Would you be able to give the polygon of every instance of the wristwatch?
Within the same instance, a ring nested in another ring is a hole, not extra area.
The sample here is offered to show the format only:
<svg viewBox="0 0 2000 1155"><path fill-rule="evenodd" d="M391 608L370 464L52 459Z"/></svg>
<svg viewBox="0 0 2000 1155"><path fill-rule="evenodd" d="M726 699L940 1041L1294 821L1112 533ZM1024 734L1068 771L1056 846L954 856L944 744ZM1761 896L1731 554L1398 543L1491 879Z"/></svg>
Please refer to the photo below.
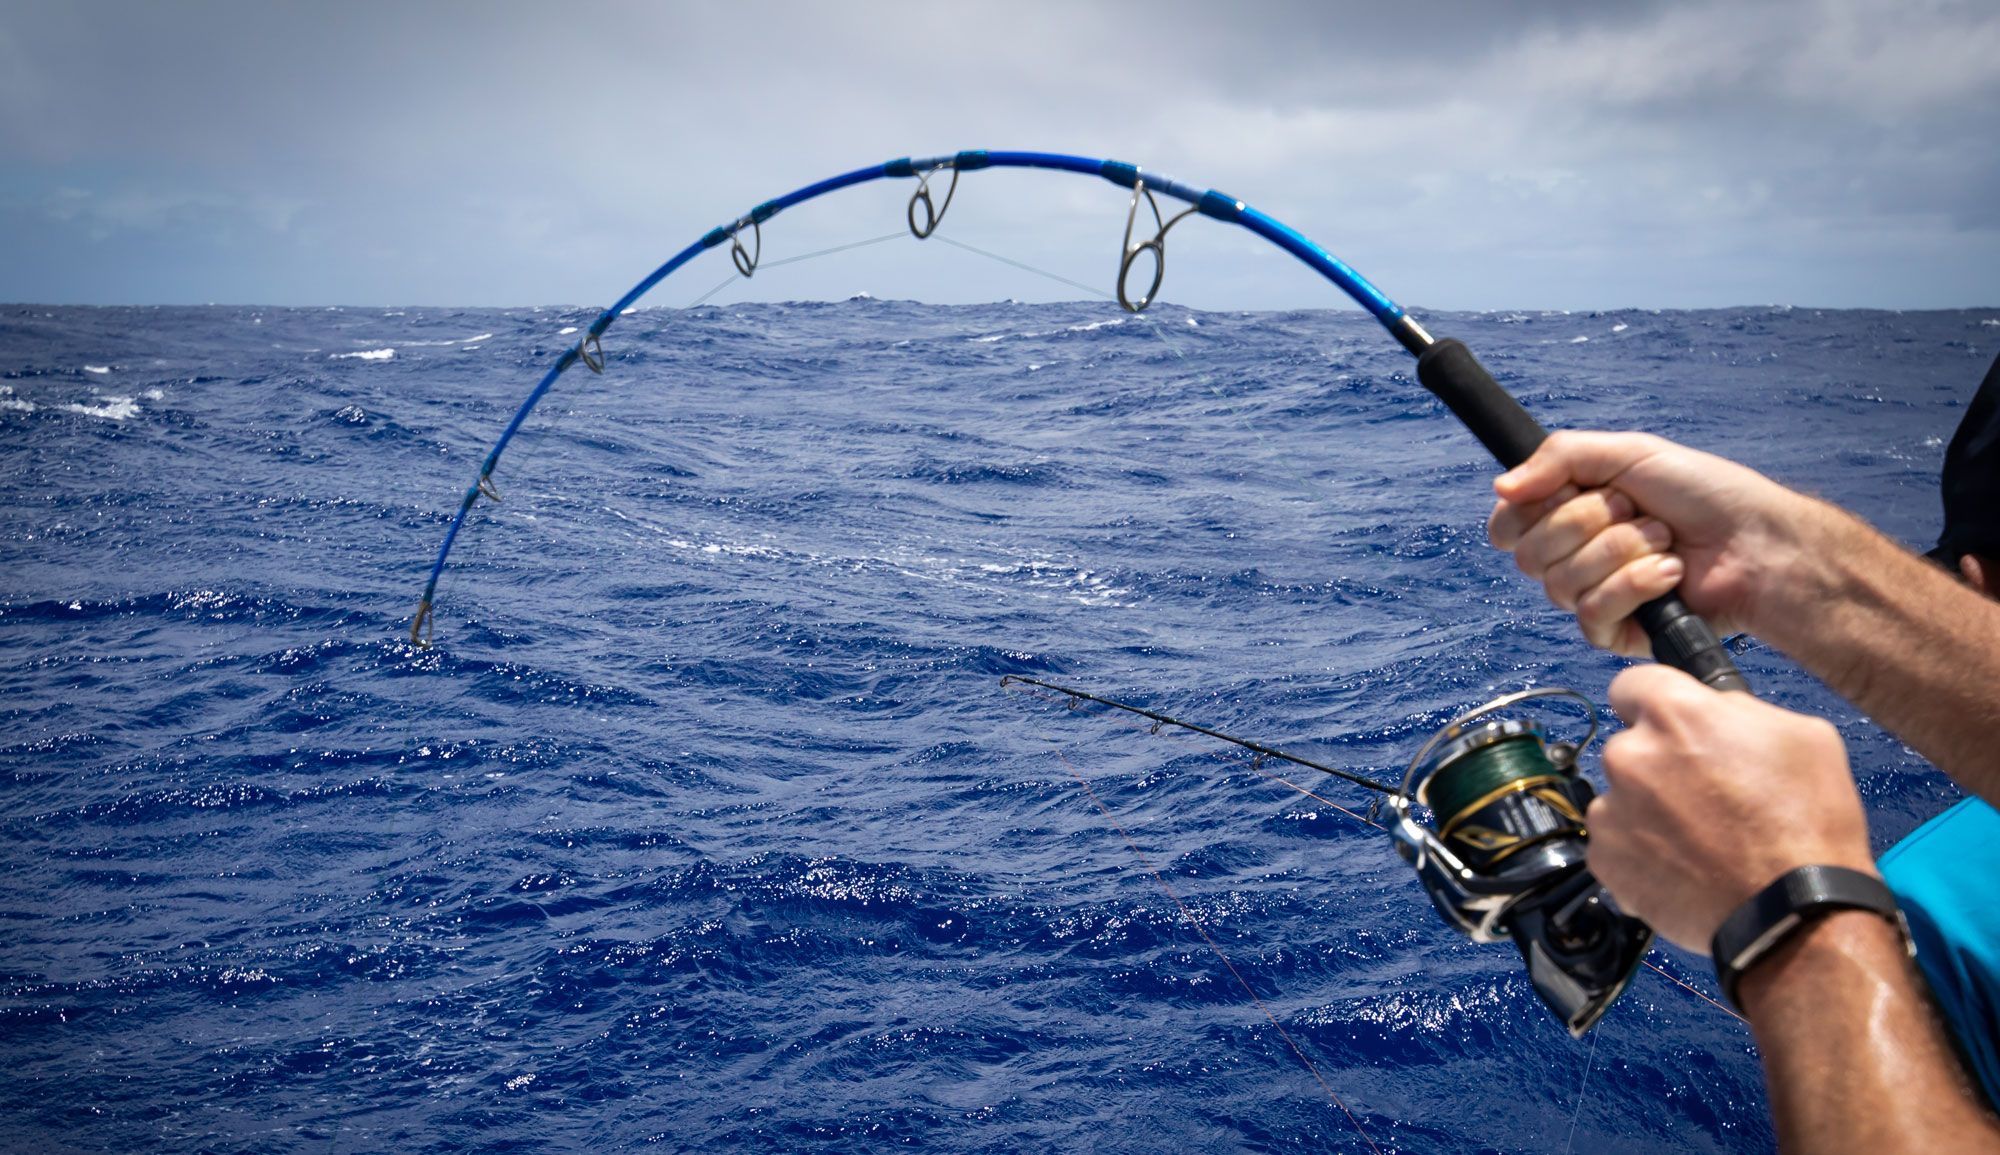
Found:
<svg viewBox="0 0 2000 1155"><path fill-rule="evenodd" d="M1744 973L1805 925L1838 909L1869 910L1895 921L1907 947L1911 944L1908 928L1890 890L1880 878L1864 872L1832 865L1807 865L1789 871L1737 908L1718 928L1711 943L1711 952L1722 989L1731 1004L1742 1010L1736 991Z"/></svg>

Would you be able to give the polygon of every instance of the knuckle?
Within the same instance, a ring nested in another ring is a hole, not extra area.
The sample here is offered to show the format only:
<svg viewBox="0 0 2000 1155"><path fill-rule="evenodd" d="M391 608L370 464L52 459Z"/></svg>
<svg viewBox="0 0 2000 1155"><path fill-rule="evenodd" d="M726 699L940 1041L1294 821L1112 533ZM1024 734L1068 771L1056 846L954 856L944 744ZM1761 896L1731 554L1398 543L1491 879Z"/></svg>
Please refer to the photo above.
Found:
<svg viewBox="0 0 2000 1155"><path fill-rule="evenodd" d="M1626 618L1630 609L1628 593L1621 582L1622 570L1580 592L1576 600L1576 611L1580 619L1601 628L1607 628Z"/></svg>
<svg viewBox="0 0 2000 1155"><path fill-rule="evenodd" d="M1803 733L1808 740L1826 749L1844 749L1844 741L1837 727L1830 721L1824 718L1813 716L1804 717Z"/></svg>
<svg viewBox="0 0 2000 1155"><path fill-rule="evenodd" d="M1588 587L1588 574L1571 558L1548 568L1542 579L1544 587L1550 601L1565 610L1574 612L1577 608L1579 598Z"/></svg>
<svg viewBox="0 0 2000 1155"><path fill-rule="evenodd" d="M1644 739L1636 730L1626 730L1613 735L1605 741L1601 758L1601 764L1607 783L1614 788L1631 780L1636 763L1640 760Z"/></svg>
<svg viewBox="0 0 2000 1155"><path fill-rule="evenodd" d="M1674 444L1665 438L1655 434L1635 431L1624 435L1635 449L1647 453L1655 453L1665 449L1672 448Z"/></svg>
<svg viewBox="0 0 2000 1155"><path fill-rule="evenodd" d="M1575 611L1579 628L1588 643L1594 647L1601 649L1609 649L1617 637L1617 621L1606 621L1600 616L1579 608Z"/></svg>
<svg viewBox="0 0 2000 1155"><path fill-rule="evenodd" d="M1546 596L1551 603L1564 611L1574 613L1577 608L1577 590L1571 582L1561 579L1555 570L1543 578L1543 585Z"/></svg>
<svg viewBox="0 0 2000 1155"><path fill-rule="evenodd" d="M1607 548L1620 563L1628 562L1660 551L1645 526L1633 521L1624 521L1611 526L1606 533Z"/></svg>

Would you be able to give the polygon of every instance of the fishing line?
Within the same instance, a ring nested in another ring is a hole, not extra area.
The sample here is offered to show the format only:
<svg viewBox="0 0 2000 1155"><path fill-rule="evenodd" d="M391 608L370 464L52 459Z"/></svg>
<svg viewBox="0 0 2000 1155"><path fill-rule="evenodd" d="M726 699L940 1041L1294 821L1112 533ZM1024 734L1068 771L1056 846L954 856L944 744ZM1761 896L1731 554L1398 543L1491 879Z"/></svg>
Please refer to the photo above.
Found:
<svg viewBox="0 0 2000 1155"><path fill-rule="evenodd" d="M1576 1104L1561 1155L1568 1155L1572 1149L1578 1123L1586 1101L1586 1094L1598 1040L1603 1035L1601 1031L1592 1032L1590 1046L1587 1051L1583 1072L1578 1091Z"/></svg>
<svg viewBox="0 0 2000 1155"><path fill-rule="evenodd" d="M1747 1026L1749 1021L1733 1008L1709 995L1666 970L1648 958L1643 964L1663 978Z"/></svg>
<svg viewBox="0 0 2000 1155"><path fill-rule="evenodd" d="M1067 753L1059 750L1058 758L1102 815L1119 833L1133 854L1215 956L1227 969L1299 1060L1304 1064L1330 1100L1345 1114L1357 1133L1377 1155L1382 1155L1381 1150L1346 1103L1334 1090L1308 1055L1284 1028L1270 1008L1218 946L1201 921L1183 901L1070 760Z"/></svg>
<svg viewBox="0 0 2000 1155"><path fill-rule="evenodd" d="M862 248L908 237L908 232L900 231L857 241L841 244L815 251L761 263L756 268L774 268L810 260L838 253ZM741 274L739 270L718 283L712 288L683 307L690 309L702 305L731 285L750 278Z"/></svg>
<svg viewBox="0 0 2000 1155"><path fill-rule="evenodd" d="M1260 757L1275 758L1337 777L1381 794L1395 794L1399 789L1355 773L1306 759L1260 743L1231 736L1220 731L1145 708L1131 705L1091 693L1026 676L1009 674L1002 677L1000 686L1005 689L1015 685L1027 685L1059 695L1073 703L1088 702L1152 721L1151 732L1156 734L1166 726L1199 734L1246 749Z"/></svg>
<svg viewBox="0 0 2000 1155"><path fill-rule="evenodd" d="M942 234L933 234L933 239L1011 267L1055 281L1109 301L1116 301L1116 296L1101 289L1005 256L1001 255Z"/></svg>
<svg viewBox="0 0 2000 1155"><path fill-rule="evenodd" d="M1019 260L962 241L938 231L930 234L931 238L1004 265L1084 291L1097 298L1126 305L1129 314L1125 319L1148 330L1175 360L1193 369L1195 376L1192 384L1222 402L1225 416L1255 441L1264 454L1259 464L1290 482L1304 499L1317 505L1331 505L1327 491L1307 473L1304 467L1283 464L1297 457L1276 447L1268 430L1249 419L1244 407L1221 389L1211 371L1198 367L1181 343L1172 336L1163 319L1143 309L1158 302L1149 298L1140 309L1133 309L1121 296ZM1486 647L1468 646L1460 649L1461 654L1470 653L1471 663L1479 668L1489 689L1496 688L1502 679ZM1432 627L1444 628L1451 624L1435 615L1429 615ZM1129 261L1121 267L1121 284L1130 267Z"/></svg>
<svg viewBox="0 0 2000 1155"><path fill-rule="evenodd" d="M1250 419L1243 405L1223 391L1212 372L1197 365L1162 318L1147 310L1158 302L1149 295L1137 309L1124 299L1122 286L1131 266L1130 257L1137 255L1129 236L1131 223L1128 217L1127 260L1121 265L1120 292L1113 293L962 241L940 232L930 234L933 239L1002 264L1084 291L1099 299L1119 302L1129 313L1125 319L1151 332L1171 357L1194 372L1192 384L1222 402L1224 415L1257 444L1263 455L1258 463L1289 482L1306 501L1317 506L1333 505L1324 486L1316 482L1302 465L1287 465L1298 457L1276 446L1268 430ZM1485 646L1467 646L1460 649L1479 670L1488 689L1497 688L1502 678ZM1452 623L1429 614L1432 627L1445 628ZM1165 227L1150 245L1163 244ZM1157 294L1157 280L1151 292Z"/></svg>
<svg viewBox="0 0 2000 1155"><path fill-rule="evenodd" d="M1373 781L1258 743L1092 693L1021 675L1004 675L1002 687L1072 711L1086 704L1107 707L1110 713L1097 716L1118 719L1146 719L1127 723L1133 729L1144 729L1150 736L1165 737L1190 732L1249 751L1249 759L1216 752L1211 755L1231 765L1242 765L1270 781L1289 788L1365 825L1386 833L1388 827L1263 768L1261 763L1268 758L1290 762L1351 781L1368 789L1393 790ZM1650 960L1642 959L1644 965L1677 987L1742 1022L1747 1022L1740 1014Z"/></svg>
<svg viewBox="0 0 2000 1155"><path fill-rule="evenodd" d="M1387 828L1369 818L1327 798L1308 788L1263 768L1264 753L1254 753L1248 758L1215 752L1211 755L1231 765L1241 766L1276 784L1281 785L1386 834ZM1074 708L1080 700L1116 705L1109 700L1063 688L1056 688L1061 696L1038 688L1049 684L1016 675L1009 675L1002 678L1003 688L1022 686L1037 687L1017 691L1048 703ZM1135 709L1132 713L1158 719L1149 726L1131 722L1132 729L1145 729L1152 736L1163 736L1163 726L1170 725L1240 745L1234 740L1211 731ZM1275 756L1317 769L1325 767L1273 751Z"/></svg>

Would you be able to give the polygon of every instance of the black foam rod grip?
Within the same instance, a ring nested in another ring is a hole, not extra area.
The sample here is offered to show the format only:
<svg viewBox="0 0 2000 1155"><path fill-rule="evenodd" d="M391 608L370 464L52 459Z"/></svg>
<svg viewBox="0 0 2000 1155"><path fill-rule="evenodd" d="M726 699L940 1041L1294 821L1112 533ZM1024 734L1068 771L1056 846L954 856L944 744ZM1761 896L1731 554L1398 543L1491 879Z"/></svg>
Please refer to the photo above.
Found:
<svg viewBox="0 0 2000 1155"><path fill-rule="evenodd" d="M1503 466L1511 469L1528 459L1546 437L1545 429L1491 376L1463 343L1452 338L1434 342L1418 359L1418 377L1425 387L1447 405Z"/></svg>
<svg viewBox="0 0 2000 1155"><path fill-rule="evenodd" d="M1447 339L1432 343L1418 358L1418 376L1423 385L1448 406L1504 467L1511 468L1527 460L1546 437L1546 431L1484 368L1462 341ZM1717 690L1750 690L1727 650L1703 620L1689 610L1676 594L1669 594L1643 605L1635 615L1647 632L1657 660L1684 671Z"/></svg>

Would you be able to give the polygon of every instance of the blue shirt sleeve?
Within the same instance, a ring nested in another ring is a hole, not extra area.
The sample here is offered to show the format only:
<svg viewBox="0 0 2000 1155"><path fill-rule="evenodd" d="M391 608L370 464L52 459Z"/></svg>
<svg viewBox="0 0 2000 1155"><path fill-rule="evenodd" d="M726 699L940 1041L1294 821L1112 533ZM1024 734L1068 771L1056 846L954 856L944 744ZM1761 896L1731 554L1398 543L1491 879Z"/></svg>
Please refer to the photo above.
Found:
<svg viewBox="0 0 2000 1155"><path fill-rule="evenodd" d="M1878 864L1905 915L1917 953L1917 962L1962 1053L1990 1103L2000 1108L2000 900L2000 814L1980 799L1965 799L1922 826L1883 855Z"/></svg>

